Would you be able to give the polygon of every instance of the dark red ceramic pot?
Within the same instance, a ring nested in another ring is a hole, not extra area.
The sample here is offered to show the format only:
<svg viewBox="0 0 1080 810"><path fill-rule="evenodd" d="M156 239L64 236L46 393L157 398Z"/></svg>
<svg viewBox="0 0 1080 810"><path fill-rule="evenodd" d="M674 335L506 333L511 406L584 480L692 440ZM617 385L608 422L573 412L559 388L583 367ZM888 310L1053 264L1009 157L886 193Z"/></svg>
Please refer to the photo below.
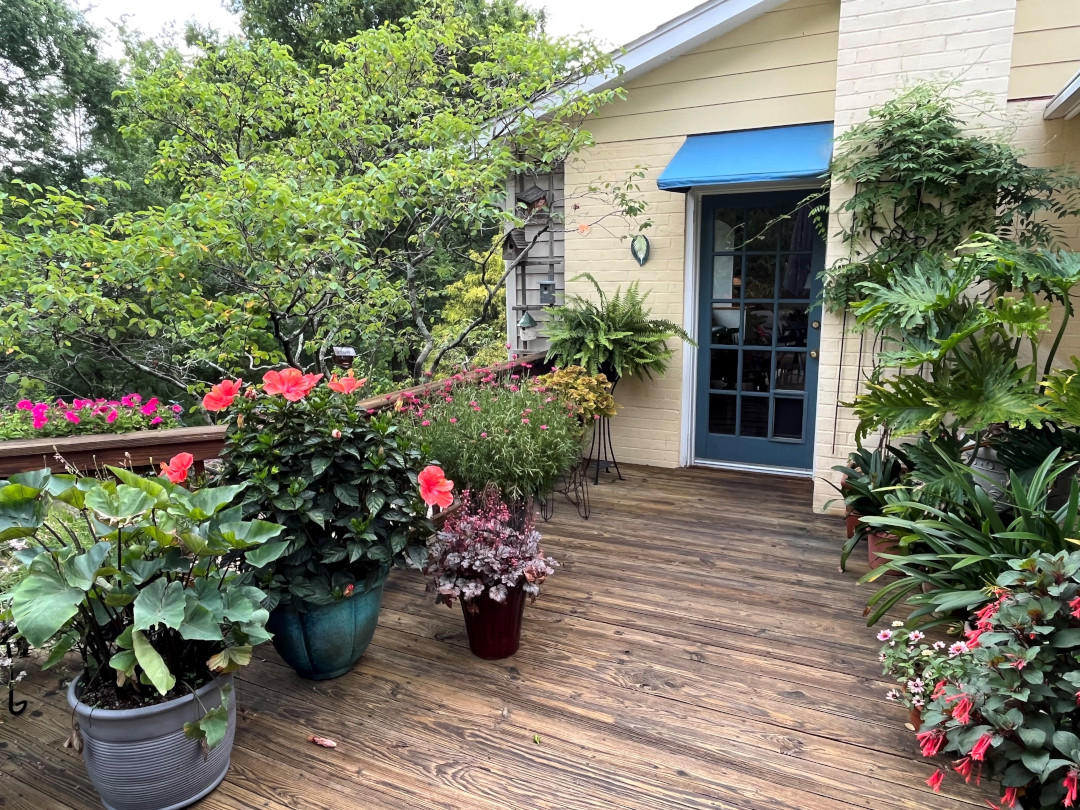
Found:
<svg viewBox="0 0 1080 810"><path fill-rule="evenodd" d="M489 597L486 591L468 605L462 601L463 611L470 648L474 655L489 660L506 658L514 654L519 648L525 595L523 589L515 588L510 590L504 603L496 602Z"/></svg>
<svg viewBox="0 0 1080 810"><path fill-rule="evenodd" d="M886 558L879 555L883 554L897 554L901 551L898 537L894 534L885 530L878 530L868 532L868 549L869 565L872 570L890 561ZM900 572L888 570L887 575L900 576Z"/></svg>

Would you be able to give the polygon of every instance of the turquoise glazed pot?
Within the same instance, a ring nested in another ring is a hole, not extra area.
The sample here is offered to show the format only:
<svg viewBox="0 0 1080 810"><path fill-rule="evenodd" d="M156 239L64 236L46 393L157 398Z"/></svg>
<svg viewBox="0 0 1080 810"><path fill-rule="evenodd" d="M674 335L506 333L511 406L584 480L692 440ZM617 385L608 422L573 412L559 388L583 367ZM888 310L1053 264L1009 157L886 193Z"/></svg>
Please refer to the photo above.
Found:
<svg viewBox="0 0 1080 810"><path fill-rule="evenodd" d="M369 590L326 605L304 604L304 610L298 610L293 603L280 605L272 611L266 628L273 633L273 646L284 661L290 665L301 677L316 680L335 678L349 672L366 650L375 632L387 575L385 573Z"/></svg>

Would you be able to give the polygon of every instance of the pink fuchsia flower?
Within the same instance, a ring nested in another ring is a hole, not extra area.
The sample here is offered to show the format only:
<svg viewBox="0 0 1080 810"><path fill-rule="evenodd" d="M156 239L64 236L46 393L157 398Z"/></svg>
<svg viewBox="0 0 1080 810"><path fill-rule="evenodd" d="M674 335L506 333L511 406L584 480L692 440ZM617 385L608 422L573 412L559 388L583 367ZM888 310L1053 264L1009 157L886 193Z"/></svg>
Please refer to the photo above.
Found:
<svg viewBox="0 0 1080 810"><path fill-rule="evenodd" d="M442 508L447 508L454 502L452 493L454 485L453 481L446 479L444 472L440 467L433 465L428 465L418 476L421 497L428 506L438 505Z"/></svg>
<svg viewBox="0 0 1080 810"><path fill-rule="evenodd" d="M16 403L16 408L19 410L33 410L34 406L33 402L27 399L23 399Z"/></svg>
<svg viewBox="0 0 1080 810"><path fill-rule="evenodd" d="M940 786L944 777L944 772L938 768L930 778L926 780L926 784L932 788L935 793L940 791Z"/></svg>
<svg viewBox="0 0 1080 810"><path fill-rule="evenodd" d="M966 783L970 783L973 770L973 762L970 756L966 756L961 759L954 762L952 768L959 774L964 777Z"/></svg>
<svg viewBox="0 0 1080 810"><path fill-rule="evenodd" d="M936 728L917 734L917 739L921 747L923 757L932 757L937 755L944 746L946 739L945 732L940 728Z"/></svg>
<svg viewBox="0 0 1080 810"><path fill-rule="evenodd" d="M1071 767L1063 781L1066 792L1063 804L1064 807L1073 807L1078 795L1078 771Z"/></svg>
<svg viewBox="0 0 1080 810"><path fill-rule="evenodd" d="M1080 619L1080 597L1078 597L1069 602L1069 607L1071 611L1071 615L1075 618Z"/></svg>
<svg viewBox="0 0 1080 810"><path fill-rule="evenodd" d="M163 420L160 416L156 416L158 417L154 417L150 422L150 425L153 426L161 423Z"/></svg>
<svg viewBox="0 0 1080 810"><path fill-rule="evenodd" d="M64 415L67 420L68 421L74 424L79 424L81 420L74 412L70 411L66 411Z"/></svg>
<svg viewBox="0 0 1080 810"><path fill-rule="evenodd" d="M992 733L987 732L978 739L972 749L970 755L973 761L984 761L986 752L990 748L994 738Z"/></svg>
<svg viewBox="0 0 1080 810"><path fill-rule="evenodd" d="M879 632L876 637L878 641L884 642L890 640L894 633L890 630L886 629Z"/></svg>
<svg viewBox="0 0 1080 810"><path fill-rule="evenodd" d="M952 708L951 718L962 725L967 725L970 721L970 714L974 704L970 697L963 693L951 696L945 699L946 703L957 701L956 705Z"/></svg>
<svg viewBox="0 0 1080 810"><path fill-rule="evenodd" d="M1014 786L1015 787L1007 787L1001 800L1002 804L1002 809L1007 808L1011 809L1016 807L1016 802L1018 798L1018 788Z"/></svg>
<svg viewBox="0 0 1080 810"><path fill-rule="evenodd" d="M119 413L115 410L111 410L106 417L106 421L110 424L116 421Z"/></svg>

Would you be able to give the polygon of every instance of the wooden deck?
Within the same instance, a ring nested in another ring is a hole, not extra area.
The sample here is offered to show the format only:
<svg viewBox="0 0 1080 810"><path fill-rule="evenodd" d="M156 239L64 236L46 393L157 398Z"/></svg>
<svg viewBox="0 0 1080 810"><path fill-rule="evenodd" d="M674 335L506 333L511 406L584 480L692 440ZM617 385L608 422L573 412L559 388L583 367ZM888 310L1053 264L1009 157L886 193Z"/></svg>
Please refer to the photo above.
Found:
<svg viewBox="0 0 1080 810"><path fill-rule="evenodd" d="M241 715L231 771L220 788L196 807L203 809L335 810L339 808L600 809L730 808L734 810L941 810L985 806L982 793L953 775L936 795L923 784L934 768L920 757L903 709L884 701L874 635L859 618L865 593L854 584L865 563L842 575L836 570L842 523L810 513L810 482L704 470L627 469L625 481L593 487L593 515L584 522L563 502L545 529L545 550L563 562L535 605L527 606L522 648L513 659L488 663L469 655L460 612L432 604L419 575L393 574L374 643L352 674L318 684L296 678L267 645L241 677ZM31 704L21 717L0 716L0 808L99 808L77 755L62 747L71 719L60 688L70 672L34 673L18 690ZM339 741L331 751L306 742L312 732Z"/></svg>

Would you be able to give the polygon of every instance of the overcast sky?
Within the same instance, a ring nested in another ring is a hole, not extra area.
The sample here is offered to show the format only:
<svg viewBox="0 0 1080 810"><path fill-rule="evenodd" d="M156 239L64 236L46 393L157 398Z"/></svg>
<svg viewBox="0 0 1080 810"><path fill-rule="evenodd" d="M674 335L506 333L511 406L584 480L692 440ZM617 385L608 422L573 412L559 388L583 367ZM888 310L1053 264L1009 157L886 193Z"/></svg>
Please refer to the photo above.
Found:
<svg viewBox="0 0 1080 810"><path fill-rule="evenodd" d="M698 4L701 0L577 0L526 0L530 6L547 6L548 32L554 35L575 34L585 29L610 46L621 46ZM225 10L219 0L95 0L87 15L103 29L111 21L119 21L123 15L129 15L129 25L148 35L156 35L171 21L178 23L177 30L189 19L227 31L236 31L235 17Z"/></svg>

